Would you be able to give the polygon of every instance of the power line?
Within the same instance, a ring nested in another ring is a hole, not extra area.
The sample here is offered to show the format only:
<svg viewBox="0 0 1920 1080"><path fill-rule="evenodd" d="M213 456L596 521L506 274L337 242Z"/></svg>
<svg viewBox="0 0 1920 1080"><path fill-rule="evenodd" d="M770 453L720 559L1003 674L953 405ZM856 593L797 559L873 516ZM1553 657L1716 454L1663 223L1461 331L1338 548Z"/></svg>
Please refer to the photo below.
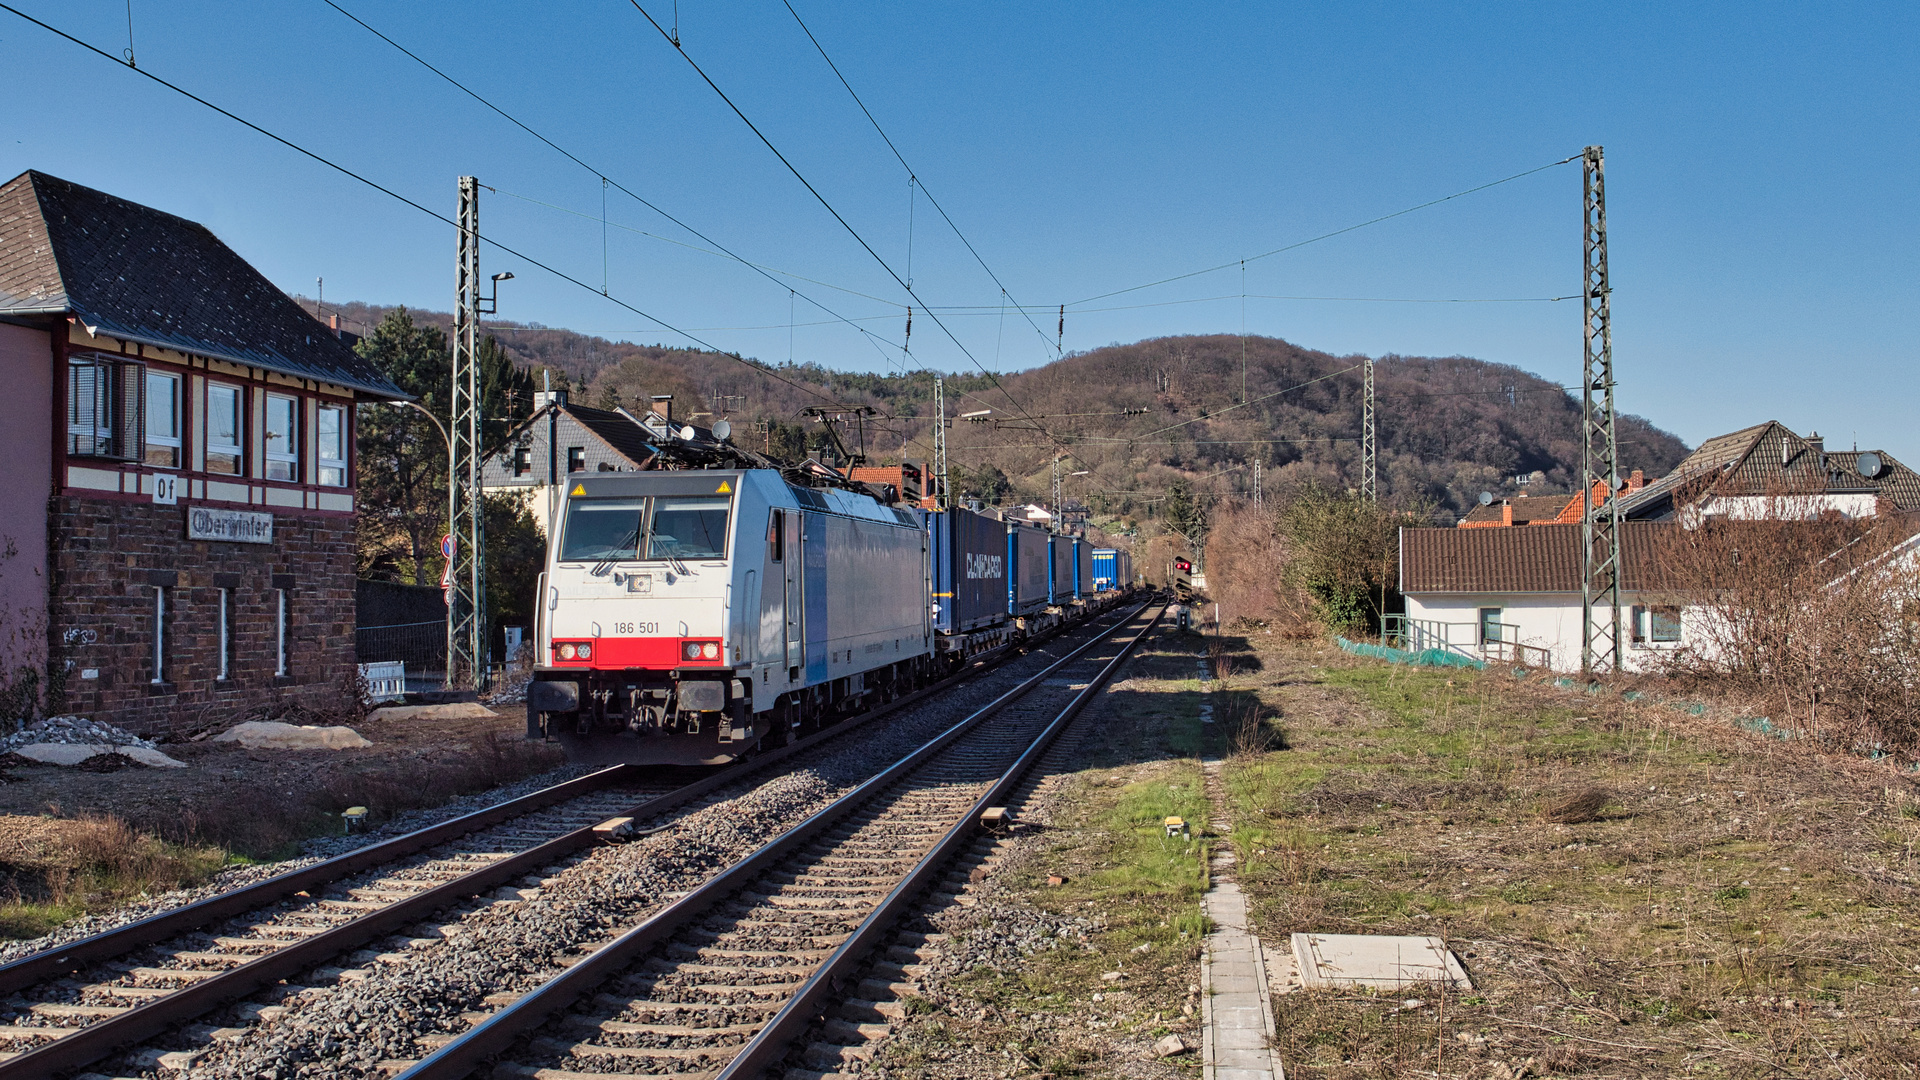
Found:
<svg viewBox="0 0 1920 1080"><path fill-rule="evenodd" d="M444 224L459 228L455 221L371 179L244 118L145 69L134 68L91 43L59 29L1 1L0 8L111 61L218 113L290 149L427 215ZM510 255L597 295L674 333L778 381L828 402L838 404L815 389L781 377L768 368L736 356L625 301L605 293L582 280L491 238L486 238L486 242Z"/></svg>
<svg viewBox="0 0 1920 1080"><path fill-rule="evenodd" d="M665 30L637 0L629 0L633 7L666 39L701 78L807 190L916 303L920 304L919 298L912 288L831 204L731 99L690 55L679 41ZM960 350L1000 391L1014 407L1016 412L1023 414L1025 410L992 372L988 371L936 314L926 310L927 315Z"/></svg>
<svg viewBox="0 0 1920 1080"><path fill-rule="evenodd" d="M791 288L773 277L767 269L740 256L695 228L616 181L483 96L412 51L394 39L347 10L334 0L323 0L327 5L462 92L600 179L602 183L603 193L607 185L614 187L649 209L712 246L714 253L733 260L756 271L783 288ZM868 337L875 336L808 296L809 303ZM597 219L603 224L603 276L604 272L604 227L608 224L604 213ZM515 195L514 197L537 203L541 201ZM831 288L839 288L823 282L813 282ZM566 209L546 203L539 203L560 210ZM592 218L592 214L580 216Z"/></svg>
<svg viewBox="0 0 1920 1080"><path fill-rule="evenodd" d="M919 191L939 213L974 258L1005 295L1010 295L1002 282L927 188L923 181L918 181L916 173L843 74L789 0L782 0L802 30L903 167L917 182ZM1029 315L1027 320L1044 344L1046 340L1044 333ZM1026 315L1016 302L1013 306Z"/></svg>
<svg viewBox="0 0 1920 1080"><path fill-rule="evenodd" d="M1581 159L1581 155L1574 155L1565 159L1537 167L1413 206L1273 249L1241 260L1236 260L1122 289L1107 292L1069 303L1069 307L1226 269L1248 262L1256 261L1367 227L1494 187Z"/></svg>

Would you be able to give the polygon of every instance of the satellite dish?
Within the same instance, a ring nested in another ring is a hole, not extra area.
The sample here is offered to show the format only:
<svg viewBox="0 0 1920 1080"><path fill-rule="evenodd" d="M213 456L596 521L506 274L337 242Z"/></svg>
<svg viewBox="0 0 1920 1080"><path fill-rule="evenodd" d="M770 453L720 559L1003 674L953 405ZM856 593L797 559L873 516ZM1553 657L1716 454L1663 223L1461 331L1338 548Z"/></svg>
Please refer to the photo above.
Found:
<svg viewBox="0 0 1920 1080"><path fill-rule="evenodd" d="M1493 494L1489 491L1482 491L1478 496L1478 503L1482 506L1490 506L1494 499Z"/></svg>
<svg viewBox="0 0 1920 1080"><path fill-rule="evenodd" d="M712 433L715 439L721 441L727 440L731 434L731 426L729 421L722 419L715 422L712 427Z"/></svg>
<svg viewBox="0 0 1920 1080"><path fill-rule="evenodd" d="M696 434L695 428L691 425L687 425L682 428L679 433L679 437L683 440L690 441L694 439Z"/></svg>
<svg viewBox="0 0 1920 1080"><path fill-rule="evenodd" d="M1876 478L1884 471L1884 462L1880 455L1874 452L1860 453L1856 460L1856 470L1863 476L1870 479Z"/></svg>

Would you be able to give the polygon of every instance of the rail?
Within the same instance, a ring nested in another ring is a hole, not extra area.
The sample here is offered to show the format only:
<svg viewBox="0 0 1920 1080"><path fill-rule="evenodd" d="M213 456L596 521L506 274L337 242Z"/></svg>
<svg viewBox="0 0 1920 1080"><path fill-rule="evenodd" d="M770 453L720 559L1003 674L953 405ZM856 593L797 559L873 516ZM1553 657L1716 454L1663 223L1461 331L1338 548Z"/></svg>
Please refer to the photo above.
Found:
<svg viewBox="0 0 1920 1080"><path fill-rule="evenodd" d="M45 1076L74 1071L400 929L427 916L601 842L590 823L468 873L130 1009L78 1028L48 1028L52 1041L0 1061L0 1080ZM73 974L167 940L302 894L314 895L322 887L508 821L594 793L629 786L649 774L647 766L617 765L407 834L64 945L0 965L0 995ZM963 671L789 744L627 808L599 815L594 824L616 815L642 819L669 812L725 786L757 774L872 721L931 698L978 675L1012 654L1011 646L976 657ZM1072 656L1108 638L1103 632Z"/></svg>
<svg viewBox="0 0 1920 1080"><path fill-rule="evenodd" d="M712 909L985 722L1044 683L1061 668L1109 640L1112 631L1101 634L980 709L568 969L524 995L398 1075L397 1080L461 1080L475 1070ZM1160 617L1159 610L1025 749L1015 762L887 895L876 908L716 1077L741 1078L769 1065L810 1022L836 981L862 960L873 944L977 824L980 811L1013 787L1068 722L1103 685ZM1130 622L1150 605L1143 603L1127 614L1122 624Z"/></svg>

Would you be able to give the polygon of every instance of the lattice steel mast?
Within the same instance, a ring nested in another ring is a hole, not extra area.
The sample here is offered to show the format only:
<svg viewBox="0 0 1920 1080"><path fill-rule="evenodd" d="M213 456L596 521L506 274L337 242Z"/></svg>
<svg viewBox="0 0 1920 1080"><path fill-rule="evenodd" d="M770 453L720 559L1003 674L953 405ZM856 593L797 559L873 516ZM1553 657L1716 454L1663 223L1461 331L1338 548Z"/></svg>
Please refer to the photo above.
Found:
<svg viewBox="0 0 1920 1080"><path fill-rule="evenodd" d="M1377 443L1375 393L1375 362L1369 357L1364 364L1363 424L1361 458L1360 495L1366 502L1377 502Z"/></svg>
<svg viewBox="0 0 1920 1080"><path fill-rule="evenodd" d="M1608 275L1603 148L1590 145L1583 154L1584 200L1583 333L1584 337L1582 491L1587 511L1583 519L1583 594L1582 671L1587 674L1619 671L1621 641L1619 484L1610 321L1610 287ZM1596 500L1596 487L1604 494Z"/></svg>
<svg viewBox="0 0 1920 1080"><path fill-rule="evenodd" d="M950 507L948 491L948 473L947 420L944 409L944 379L936 375L934 382L934 401L935 411L933 436L934 452L934 468L936 507L943 510Z"/></svg>
<svg viewBox="0 0 1920 1080"><path fill-rule="evenodd" d="M453 538L453 555L449 575L449 684L454 684L464 670L475 690L485 689L488 682L483 508L481 496L482 433L481 376L477 353L477 333L481 303L478 210L478 181L465 175L459 179L455 322L452 345L450 500L449 532Z"/></svg>

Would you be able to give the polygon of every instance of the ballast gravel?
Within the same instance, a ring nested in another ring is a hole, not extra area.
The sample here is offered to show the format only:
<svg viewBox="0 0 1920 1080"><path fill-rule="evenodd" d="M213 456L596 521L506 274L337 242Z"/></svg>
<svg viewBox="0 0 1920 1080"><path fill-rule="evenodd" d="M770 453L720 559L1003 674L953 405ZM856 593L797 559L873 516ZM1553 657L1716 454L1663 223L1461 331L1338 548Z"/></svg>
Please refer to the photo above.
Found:
<svg viewBox="0 0 1920 1080"><path fill-rule="evenodd" d="M465 1032L472 1013L491 1011L483 999L502 992L525 993L644 919L679 894L692 889L1065 653L1083 634L1057 640L976 680L851 735L847 742L822 747L794 770L675 819L661 831L626 844L597 849L542 880L525 879L521 885L538 889L522 899L493 899L449 913L438 928L417 928L409 947L394 939L385 955L352 977L290 996L285 1013L257 1025L243 1037L214 1045L193 1065L193 1076L223 1080L289 1080L294 1077L383 1077L380 1062L425 1057L420 1036Z"/></svg>

